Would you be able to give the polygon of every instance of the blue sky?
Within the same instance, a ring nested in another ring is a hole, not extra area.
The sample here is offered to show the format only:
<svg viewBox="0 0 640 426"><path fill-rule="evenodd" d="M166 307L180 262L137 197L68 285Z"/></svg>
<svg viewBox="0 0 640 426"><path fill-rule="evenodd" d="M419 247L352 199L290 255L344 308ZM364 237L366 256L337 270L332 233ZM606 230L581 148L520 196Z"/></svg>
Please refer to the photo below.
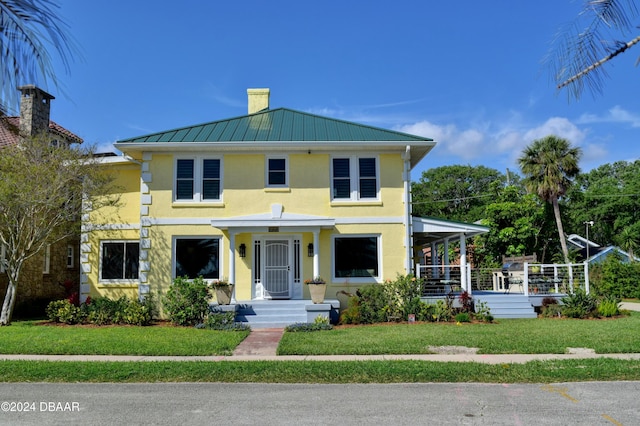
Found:
<svg viewBox="0 0 640 426"><path fill-rule="evenodd" d="M557 92L543 60L557 31L573 21L583 6L581 0L493 1L356 0L290 1L126 0L95 1L59 0L60 12L81 49L68 75L58 66L61 88L46 87L56 98L52 105L52 119L99 147L99 151L110 151L115 140L247 114L246 88L271 88L271 106L288 108L434 138L439 144L411 174L416 181L425 168L458 164L482 165L500 170L517 170L516 158L530 141L552 133L568 139L584 151L581 167L586 171L605 163L639 159L640 101L639 91L640 68L635 66L640 47L631 49L608 65L603 95L593 96L587 91L579 101L569 101L565 92Z"/></svg>

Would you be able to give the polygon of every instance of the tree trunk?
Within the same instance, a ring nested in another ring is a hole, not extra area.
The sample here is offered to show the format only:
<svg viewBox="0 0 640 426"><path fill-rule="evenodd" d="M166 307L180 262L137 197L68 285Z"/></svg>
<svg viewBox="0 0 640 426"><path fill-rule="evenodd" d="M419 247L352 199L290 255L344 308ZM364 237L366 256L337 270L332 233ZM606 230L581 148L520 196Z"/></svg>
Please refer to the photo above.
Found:
<svg viewBox="0 0 640 426"><path fill-rule="evenodd" d="M557 197L553 197L552 203L560 241L565 263L569 264L569 255L565 237L561 218L559 205Z"/></svg>
<svg viewBox="0 0 640 426"><path fill-rule="evenodd" d="M11 319L16 299L16 285L12 282L8 282L7 289L2 308L0 316L0 326L4 325L8 325L11 323Z"/></svg>

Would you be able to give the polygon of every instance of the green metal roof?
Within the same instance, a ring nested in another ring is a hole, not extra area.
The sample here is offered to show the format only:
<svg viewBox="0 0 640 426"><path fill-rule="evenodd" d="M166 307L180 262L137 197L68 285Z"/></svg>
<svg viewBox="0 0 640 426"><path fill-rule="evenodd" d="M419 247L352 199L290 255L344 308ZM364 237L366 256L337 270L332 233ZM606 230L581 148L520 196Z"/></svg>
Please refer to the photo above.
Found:
<svg viewBox="0 0 640 426"><path fill-rule="evenodd" d="M254 114L166 131L151 134L118 141L118 143L152 143L165 142L169 143L192 142L277 142L300 141L310 142L317 141L394 141L406 143L432 141L431 139L403 133L320 116L284 108L268 109Z"/></svg>

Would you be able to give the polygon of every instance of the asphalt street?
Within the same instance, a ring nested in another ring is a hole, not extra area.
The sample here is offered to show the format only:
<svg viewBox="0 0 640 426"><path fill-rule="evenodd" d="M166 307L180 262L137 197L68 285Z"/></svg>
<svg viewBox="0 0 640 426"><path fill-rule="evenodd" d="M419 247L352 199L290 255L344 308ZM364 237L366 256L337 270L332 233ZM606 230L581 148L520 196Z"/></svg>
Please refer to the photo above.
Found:
<svg viewBox="0 0 640 426"><path fill-rule="evenodd" d="M0 425L207 425L211 424L240 425L369 425L373 424L414 425L418 424L443 425L640 425L640 411L637 400L640 390L640 382L581 382L550 384L487 384L461 383L316 385L312 384L247 384L201 383L127 384L102 383L98 384L8 383L0 384Z"/></svg>

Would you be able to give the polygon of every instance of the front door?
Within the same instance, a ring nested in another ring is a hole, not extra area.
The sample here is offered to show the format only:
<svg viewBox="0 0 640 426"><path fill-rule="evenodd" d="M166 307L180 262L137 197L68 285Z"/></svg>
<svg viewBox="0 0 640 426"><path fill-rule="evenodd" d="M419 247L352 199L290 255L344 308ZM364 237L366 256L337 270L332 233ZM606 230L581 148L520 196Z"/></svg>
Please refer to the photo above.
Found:
<svg viewBox="0 0 640 426"><path fill-rule="evenodd" d="M287 239L265 239L264 278L263 288L264 290L264 298L269 299L287 299L291 297L290 293L292 277L292 263L291 242Z"/></svg>

